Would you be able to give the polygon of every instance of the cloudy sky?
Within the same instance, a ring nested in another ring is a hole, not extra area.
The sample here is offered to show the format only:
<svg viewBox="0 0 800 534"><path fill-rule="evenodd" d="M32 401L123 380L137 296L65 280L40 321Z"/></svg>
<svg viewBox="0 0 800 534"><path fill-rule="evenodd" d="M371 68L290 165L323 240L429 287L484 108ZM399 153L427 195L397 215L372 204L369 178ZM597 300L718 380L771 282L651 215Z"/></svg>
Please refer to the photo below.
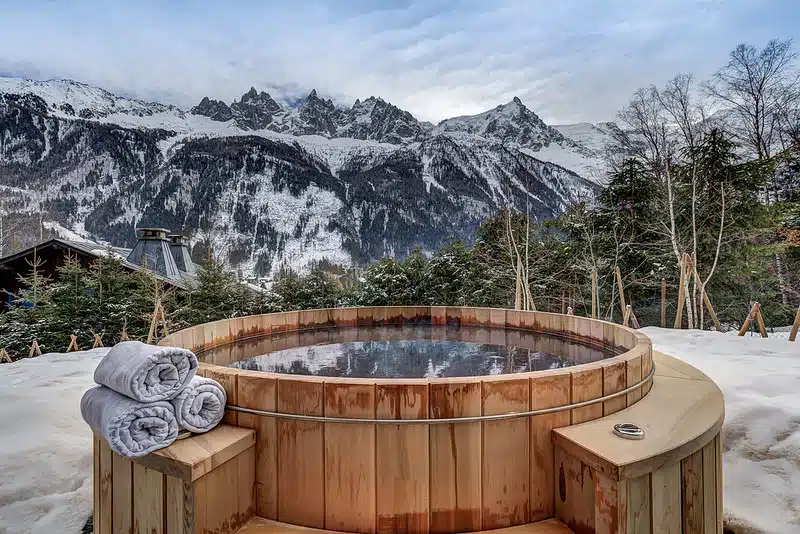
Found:
<svg viewBox="0 0 800 534"><path fill-rule="evenodd" d="M800 38L800 1L796 0L379 0L264 0L258 1L122 0L0 0L0 75L39 79L70 78L106 88L112 92L189 107L204 96L231 101L252 86L286 98L306 93L312 88L342 104L372 95L381 96L424 120L436 121L456 115L479 113L518 96L549 123L610 120L637 87L663 82L680 72L691 72L704 79L725 62L730 49L742 41L761 47L771 38Z"/></svg>

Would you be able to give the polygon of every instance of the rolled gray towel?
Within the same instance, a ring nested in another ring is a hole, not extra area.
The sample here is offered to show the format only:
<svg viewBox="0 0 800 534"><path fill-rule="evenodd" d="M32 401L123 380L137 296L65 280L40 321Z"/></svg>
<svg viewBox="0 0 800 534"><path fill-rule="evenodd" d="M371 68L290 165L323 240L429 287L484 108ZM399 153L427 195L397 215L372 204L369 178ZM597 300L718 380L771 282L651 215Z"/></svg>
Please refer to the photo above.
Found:
<svg viewBox="0 0 800 534"><path fill-rule="evenodd" d="M94 381L140 402L151 402L171 399L178 395L194 376L199 365L194 353L184 348L155 346L136 341L126 341L114 345L96 368L94 375Z"/></svg>
<svg viewBox="0 0 800 534"><path fill-rule="evenodd" d="M195 376L184 390L180 392L177 397L171 400L179 426L184 429L196 433L202 433L211 430L220 422L224 415L226 400L226 393L222 386L217 382L211 379L198 376Z"/></svg>
<svg viewBox="0 0 800 534"><path fill-rule="evenodd" d="M103 386L95 386L86 391L81 400L81 413L83 418L94 431L102 435L113 451L124 457L137 458L166 447L173 443L177 437L179 429L172 404L167 401L158 401L150 403L140 403Z"/></svg>

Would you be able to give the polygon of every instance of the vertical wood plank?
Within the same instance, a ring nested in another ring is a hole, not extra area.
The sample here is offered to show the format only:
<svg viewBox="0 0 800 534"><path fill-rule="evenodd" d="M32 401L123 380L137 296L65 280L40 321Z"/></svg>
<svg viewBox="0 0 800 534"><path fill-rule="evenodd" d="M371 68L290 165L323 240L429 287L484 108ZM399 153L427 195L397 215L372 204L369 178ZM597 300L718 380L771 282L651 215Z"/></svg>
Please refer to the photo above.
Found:
<svg viewBox="0 0 800 534"><path fill-rule="evenodd" d="M325 423L325 529L352 532L373 532L376 524L375 459L375 425L363 423ZM350 384L325 382L325 412L328 417L375 418L375 384Z"/></svg>
<svg viewBox="0 0 800 534"><path fill-rule="evenodd" d="M255 461L256 451L255 447L251 447L230 460L231 463L235 462L237 471L236 475L237 485L237 501L238 507L236 519L237 528L241 527L251 518L255 515L254 496L255 498Z"/></svg>
<svg viewBox="0 0 800 534"><path fill-rule="evenodd" d="M100 465L101 447L101 438L99 434L94 433L93 436L93 525L97 525L95 528L97 534L105 534L100 530L101 516L100 485L101 473Z"/></svg>
<svg viewBox="0 0 800 534"><path fill-rule="evenodd" d="M603 396L621 391L626 388L627 378L627 371L626 362L623 361L603 366ZM622 395L615 398L603 402L603 415L606 416L618 412L626 407L626 396Z"/></svg>
<svg viewBox="0 0 800 534"><path fill-rule="evenodd" d="M630 533L640 534L632 528L628 521L629 494L626 490L627 481L619 482L597 472L593 472L595 485L594 498L594 533L599 534L623 534Z"/></svg>
<svg viewBox="0 0 800 534"><path fill-rule="evenodd" d="M556 498L555 517L564 523L574 532L582 533L595 532L595 508L594 504L595 494L595 486L593 472L589 467L565 452L561 448L555 447L555 462L557 477L555 484Z"/></svg>
<svg viewBox="0 0 800 534"><path fill-rule="evenodd" d="M528 417L501 421L488 421L483 423L482 498L482 528L485 530L528 523L530 515L530 454L529 450L530 436ZM528 411L530 403L530 380L526 379L493 380L484 382L482 387L483 415L490 415Z"/></svg>
<svg viewBox="0 0 800 534"><path fill-rule="evenodd" d="M133 532L132 508L133 506L133 470L132 461L113 452L112 467L112 501L113 505L112 522L113 528L115 533L124 534L129 534Z"/></svg>
<svg viewBox="0 0 800 534"><path fill-rule="evenodd" d="M238 405L236 381L238 371L234 369L216 366L206 369L206 377L216 380L222 386L226 393L228 404ZM236 426L238 423L237 412L226 410L222 422L228 424Z"/></svg>
<svg viewBox="0 0 800 534"><path fill-rule="evenodd" d="M204 492L205 500L200 504L205 508L204 523L198 525L196 516L196 531L202 532L226 534L235 532L240 524L238 509L238 471L236 459L232 459L210 471L195 482L198 487L201 482L205 487Z"/></svg>
<svg viewBox="0 0 800 534"><path fill-rule="evenodd" d="M630 533L641 534L651 534L651 500L650 475L644 475L627 481L627 492L628 496L627 503L628 512L627 517L627 528Z"/></svg>
<svg viewBox="0 0 800 534"><path fill-rule="evenodd" d="M467 532L481 529L481 423L461 423L457 424L439 424L430 426L430 532ZM432 418L444 418L481 415L481 383L477 381L458 383L438 383L434 381L430 385L430 413Z"/></svg>
<svg viewBox="0 0 800 534"><path fill-rule="evenodd" d="M598 398L603 396L603 370L602 366L579 366L582 367L589 367L582 370L577 370L571 371L572 377L572 402L576 403ZM598 403L572 410L572 424L576 424L600 418L603 414L603 403L599 402Z"/></svg>
<svg viewBox="0 0 800 534"><path fill-rule="evenodd" d="M99 526L99 532L104 533L112 533L113 504L112 497L112 485L113 453L105 440L101 438L100 443L100 483L99 490L100 508L101 512Z"/></svg>
<svg viewBox="0 0 800 534"><path fill-rule="evenodd" d="M136 463L133 464L133 501L134 533L163 534L164 518L163 514L164 504L164 474Z"/></svg>
<svg viewBox="0 0 800 534"><path fill-rule="evenodd" d="M702 484L703 492L703 526L704 532L708 534L716 532L717 527L716 508L716 445L715 440L712 440L702 448L702 460L703 464L702 471L703 480Z"/></svg>
<svg viewBox="0 0 800 534"><path fill-rule="evenodd" d="M530 420L530 521L534 522L553 517L555 512L554 489L555 478L554 463L554 447L551 440L551 432L553 428L570 426L570 411L566 411L534 416ZM568 371L560 374L546 374L540 377L534 377L530 379L531 400L530 409L534 410L566 405L570 404L571 392L571 376Z"/></svg>
<svg viewBox="0 0 800 534"><path fill-rule="evenodd" d="M193 534L195 529L194 518L194 488L193 484L171 476L166 476L166 534Z"/></svg>
<svg viewBox="0 0 800 534"><path fill-rule="evenodd" d="M723 490L722 447L722 437L719 433L714 440L716 452L716 468L715 472L716 478L715 482L716 494L716 504L715 502L717 523L714 533L722 534L723 530L723 519L724 515L723 496Z"/></svg>
<svg viewBox="0 0 800 534"><path fill-rule="evenodd" d="M283 419L279 419L277 423L278 439L278 520L284 522L317 528L324 528L325 507L324 486L325 473L323 443L323 423ZM324 416L323 383L306 381L278 379L277 406L279 412Z"/></svg>
<svg viewBox="0 0 800 534"><path fill-rule="evenodd" d="M637 355L627 359L627 387L630 387L640 382L642 378L642 362L641 355ZM639 388L627 394L627 406L630 406L642 398L642 390Z"/></svg>
<svg viewBox="0 0 800 534"><path fill-rule="evenodd" d="M651 492L652 526L653 534L681 534L682 530L681 489L681 469L680 462L659 468L651 474Z"/></svg>
<svg viewBox="0 0 800 534"><path fill-rule="evenodd" d="M193 516L195 528L195 533L203 533L208 523L207 505L208 499L207 485L208 475L207 475L200 478L193 483L194 491L194 512Z"/></svg>
<svg viewBox="0 0 800 534"><path fill-rule="evenodd" d="M277 423L276 418L243 413L238 413L238 422L241 427L254 429L256 433L255 458L255 492L255 511L258 516L273 520L278 520L278 452ZM267 411L276 411L277 387L277 380L270 378L259 372L247 371L240 371L237 378L238 406Z"/></svg>
<svg viewBox="0 0 800 534"><path fill-rule="evenodd" d="M428 425L378 425L376 429L376 490L377 532L396 532L400 533L427 532L429 527L429 436ZM428 417L428 384L394 385L390 383L377 383L376 388L376 417L386 419L419 419Z"/></svg>
<svg viewBox="0 0 800 534"><path fill-rule="evenodd" d="M704 521L703 500L703 480L702 471L703 467L702 448L681 461L682 477L683 529L683 534L703 534Z"/></svg>

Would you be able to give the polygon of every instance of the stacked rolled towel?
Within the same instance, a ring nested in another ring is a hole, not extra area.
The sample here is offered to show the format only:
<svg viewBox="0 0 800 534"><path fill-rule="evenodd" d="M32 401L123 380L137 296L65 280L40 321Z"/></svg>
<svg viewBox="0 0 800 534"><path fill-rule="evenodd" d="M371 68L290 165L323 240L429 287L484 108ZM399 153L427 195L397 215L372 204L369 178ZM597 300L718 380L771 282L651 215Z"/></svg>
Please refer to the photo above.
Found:
<svg viewBox="0 0 800 534"><path fill-rule="evenodd" d="M104 386L97 386L88 390L81 399L81 415L91 428L104 437L110 448L120 455L129 458L136 458L166 447L173 443L177 437L179 428L172 404L166 400L147 403L138 402Z"/></svg>
<svg viewBox="0 0 800 534"><path fill-rule="evenodd" d="M226 393L219 383L211 379L195 376L188 385L171 402L175 410L175 414L179 425L184 429L197 433L207 432L212 429L220 422L224 415L226 400Z"/></svg>
<svg viewBox="0 0 800 534"><path fill-rule="evenodd" d="M112 449L123 457L134 458L143 456L172 444L177 437L179 426L196 433L209 431L217 425L224 415L226 396L221 385L210 379L195 376L198 365L197 357L190 351L182 348L153 346L134 341L120 343L111 348L95 370L94 379L99 385L88 390L81 399L81 412L84 419L95 431L101 434Z"/></svg>
<svg viewBox="0 0 800 534"><path fill-rule="evenodd" d="M94 377L95 382L110 388L126 396L141 402L151 402L171 399L178 395L194 377L198 366L197 358L191 351L182 348L153 346L136 341L126 341L114 345L95 370Z"/></svg>

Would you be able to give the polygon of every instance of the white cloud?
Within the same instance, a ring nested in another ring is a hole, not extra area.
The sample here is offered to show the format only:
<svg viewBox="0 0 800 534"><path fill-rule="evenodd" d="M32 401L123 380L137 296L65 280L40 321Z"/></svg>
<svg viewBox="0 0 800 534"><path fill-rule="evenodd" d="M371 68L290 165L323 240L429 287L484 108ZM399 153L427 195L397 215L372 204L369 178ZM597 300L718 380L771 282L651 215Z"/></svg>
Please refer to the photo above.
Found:
<svg viewBox="0 0 800 534"><path fill-rule="evenodd" d="M692 71L702 78L717 68L737 42L749 40L758 46L771 37L791 37L796 31L781 10L797 13L792 0L723 2L692 0L638 2L565 0L556 3L522 0L445 2L437 0L367 2L362 0L224 3L201 1L176 4L154 2L128 3L76 1L67 3L15 2L3 6L0 21L0 72L37 77L68 77L138 97L163 100L188 108L204 96L230 101L252 86L280 94L315 89L343 103L378 94L422 119L436 121L454 115L480 112L518 96L548 122L609 121L637 87L664 81L681 71Z"/></svg>

